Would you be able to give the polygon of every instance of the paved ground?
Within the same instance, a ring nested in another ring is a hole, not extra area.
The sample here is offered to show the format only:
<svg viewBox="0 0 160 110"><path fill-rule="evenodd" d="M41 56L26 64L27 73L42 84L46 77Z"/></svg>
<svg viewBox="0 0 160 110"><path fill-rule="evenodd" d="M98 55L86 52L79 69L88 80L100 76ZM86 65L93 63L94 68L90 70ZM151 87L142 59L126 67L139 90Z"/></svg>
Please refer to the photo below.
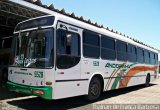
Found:
<svg viewBox="0 0 160 110"><path fill-rule="evenodd" d="M1 87L0 88L0 110L46 110L64 110L68 109L73 110L82 110L103 109L102 106L102 104L109 110L112 105L112 109L113 107L113 105L117 105L118 107L123 104L148 104L160 104L160 79L158 79L149 86L151 87L147 87L147 88L142 85L128 88L118 90L108 91L110 92L105 92L99 100L95 102L89 102L85 101L83 96L72 98L58 100L50 101L44 100L40 98L30 96L26 96L21 94L12 93L6 90L5 88ZM160 109L160 105L152 105L153 108L157 110ZM133 105L129 107L133 107L130 109L135 109ZM113 108L117 110L119 109L117 108ZM122 108L125 109L127 108Z"/></svg>

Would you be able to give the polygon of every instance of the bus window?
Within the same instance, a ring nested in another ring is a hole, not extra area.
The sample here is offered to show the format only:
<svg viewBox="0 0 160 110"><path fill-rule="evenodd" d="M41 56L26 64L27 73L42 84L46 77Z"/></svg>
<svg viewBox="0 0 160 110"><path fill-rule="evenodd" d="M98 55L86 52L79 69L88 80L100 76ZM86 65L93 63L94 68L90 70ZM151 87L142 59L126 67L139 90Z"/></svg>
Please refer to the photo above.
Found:
<svg viewBox="0 0 160 110"><path fill-rule="evenodd" d="M102 36L101 39L101 57L102 59L106 59L115 60L116 58L115 45L115 40L107 37L106 36Z"/></svg>
<svg viewBox="0 0 160 110"><path fill-rule="evenodd" d="M150 64L154 65L155 64L154 53L152 52L150 52Z"/></svg>
<svg viewBox="0 0 160 110"><path fill-rule="evenodd" d="M100 46L99 39L99 35L94 33L84 31L83 36L83 55L86 57L95 58L99 58L100 56Z"/></svg>
<svg viewBox="0 0 160 110"><path fill-rule="evenodd" d="M136 62L137 57L136 59L136 52L137 54L136 50L137 51L135 46L134 46L130 44L128 44L128 49L127 47L128 52L127 50L128 54L128 61L132 62Z"/></svg>
<svg viewBox="0 0 160 110"><path fill-rule="evenodd" d="M127 61L127 44L121 41L117 41L116 44L117 58L117 60L123 61Z"/></svg>
<svg viewBox="0 0 160 110"><path fill-rule="evenodd" d="M142 63L144 63L144 53L143 49L142 49L138 47L137 50L137 62Z"/></svg>
<svg viewBox="0 0 160 110"><path fill-rule="evenodd" d="M155 57L155 64L158 64L158 54L156 52Z"/></svg>
<svg viewBox="0 0 160 110"><path fill-rule="evenodd" d="M151 63L150 62L150 54L146 49L144 52L144 62L147 64Z"/></svg>
<svg viewBox="0 0 160 110"><path fill-rule="evenodd" d="M78 34L70 32L63 30L57 30L57 67L60 69L65 69L70 68L74 66L79 63L80 59L80 36Z"/></svg>

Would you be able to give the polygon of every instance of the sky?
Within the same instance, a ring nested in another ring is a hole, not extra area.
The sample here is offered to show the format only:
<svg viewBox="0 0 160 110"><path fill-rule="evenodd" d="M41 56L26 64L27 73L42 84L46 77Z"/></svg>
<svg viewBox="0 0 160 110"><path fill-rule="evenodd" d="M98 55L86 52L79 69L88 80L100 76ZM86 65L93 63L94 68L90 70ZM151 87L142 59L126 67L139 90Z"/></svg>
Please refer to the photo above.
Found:
<svg viewBox="0 0 160 110"><path fill-rule="evenodd" d="M96 22L99 24L103 24L106 27L108 27L138 40L144 42L144 43L156 48L160 49L160 0L41 0L43 4L50 5L48 4L53 4L56 9L60 9L64 8L66 13L70 13L74 12L76 16L82 16L87 19L91 19L91 21Z"/></svg>

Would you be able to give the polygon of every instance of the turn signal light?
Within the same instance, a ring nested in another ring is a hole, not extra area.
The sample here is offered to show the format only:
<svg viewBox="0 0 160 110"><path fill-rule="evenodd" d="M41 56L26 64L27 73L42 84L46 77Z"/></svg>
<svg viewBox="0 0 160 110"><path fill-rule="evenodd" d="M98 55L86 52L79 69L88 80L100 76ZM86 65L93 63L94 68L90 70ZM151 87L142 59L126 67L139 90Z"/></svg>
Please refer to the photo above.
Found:
<svg viewBox="0 0 160 110"><path fill-rule="evenodd" d="M50 86L51 84L52 86L52 82L46 82L46 85Z"/></svg>

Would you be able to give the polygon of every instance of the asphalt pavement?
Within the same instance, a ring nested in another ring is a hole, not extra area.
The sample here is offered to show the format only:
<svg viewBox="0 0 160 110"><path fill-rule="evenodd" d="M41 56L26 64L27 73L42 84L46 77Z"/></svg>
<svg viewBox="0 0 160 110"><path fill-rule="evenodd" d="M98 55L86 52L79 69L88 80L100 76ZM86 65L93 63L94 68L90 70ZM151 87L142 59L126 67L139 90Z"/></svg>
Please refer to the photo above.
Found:
<svg viewBox="0 0 160 110"><path fill-rule="evenodd" d="M8 91L5 87L6 86L0 86L0 110L69 110L67 109L74 110L95 110L102 109L100 110L107 109L109 110L112 109L116 110L123 109L127 110L132 109L137 109L136 107L138 106L140 110L143 107L147 107L150 109L152 109L148 107L151 107L156 110L160 109L160 79L157 79L156 81L152 83L149 87L144 87L144 85L141 85L122 89L109 91L102 94L102 95L99 99L99 100L92 102L87 102L84 98L84 96L80 96L71 98L56 100L46 100L33 96L28 96L26 95ZM129 108L124 108L124 107L128 107Z"/></svg>

